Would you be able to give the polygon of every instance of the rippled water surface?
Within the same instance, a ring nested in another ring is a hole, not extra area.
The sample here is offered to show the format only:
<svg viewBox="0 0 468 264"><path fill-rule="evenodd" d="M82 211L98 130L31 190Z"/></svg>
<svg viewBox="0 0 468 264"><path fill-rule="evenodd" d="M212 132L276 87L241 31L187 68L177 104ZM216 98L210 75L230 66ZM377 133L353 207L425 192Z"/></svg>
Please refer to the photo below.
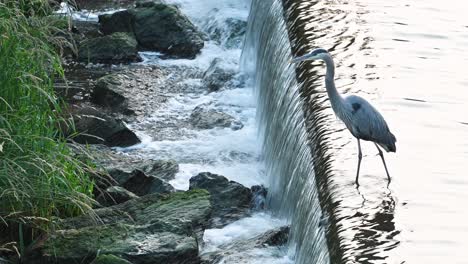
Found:
<svg viewBox="0 0 468 264"><path fill-rule="evenodd" d="M468 161L468 43L468 5L467 1L401 0L390 1L374 0L352 1L291 1L290 17L298 17L302 28L295 33L304 35L300 41L304 51L318 47L328 48L335 58L338 89L345 94L357 94L371 101L382 113L397 138L397 152L385 155L393 181L388 187L384 169L373 144L366 142L362 144L364 157L361 168L360 189L355 189L354 180L357 163L357 142L340 122L333 117L329 126L335 132L330 135L333 149L333 198L339 202L338 211L340 234L344 238L345 254L352 262L367 263L468 263L468 205L468 175L466 170ZM309 72L310 76L325 73L321 63L313 63L317 65ZM319 77L314 88L324 93L324 79Z"/></svg>

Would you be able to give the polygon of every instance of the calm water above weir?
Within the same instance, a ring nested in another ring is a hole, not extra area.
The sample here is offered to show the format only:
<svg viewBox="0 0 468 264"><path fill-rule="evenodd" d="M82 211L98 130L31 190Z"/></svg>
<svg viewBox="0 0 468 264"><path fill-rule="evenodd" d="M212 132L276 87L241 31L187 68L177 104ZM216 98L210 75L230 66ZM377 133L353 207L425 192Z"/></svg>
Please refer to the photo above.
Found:
<svg viewBox="0 0 468 264"><path fill-rule="evenodd" d="M402 1L360 0L356 1L294 1L289 8L289 20L297 19L300 29L299 43L304 52L317 47L323 47L330 50L335 59L337 76L337 87L344 94L357 94L371 101L385 117L392 131L397 137L397 154L386 154L387 163L393 180L388 188L383 166L372 143L362 143L364 157L361 168L360 189L355 189L354 180L357 163L357 142L334 116L328 126L334 132L330 135L333 159L332 198L338 202L338 218L340 236L344 238L345 255L351 262L368 263L468 263L468 220L468 206L468 181L466 167L468 158L468 75L466 70L468 62L468 19L466 12L468 5L465 1ZM325 73L321 63L313 62L314 66L308 74L308 79ZM316 78L313 88L325 94L323 78ZM324 104L328 115L333 116L327 100Z"/></svg>

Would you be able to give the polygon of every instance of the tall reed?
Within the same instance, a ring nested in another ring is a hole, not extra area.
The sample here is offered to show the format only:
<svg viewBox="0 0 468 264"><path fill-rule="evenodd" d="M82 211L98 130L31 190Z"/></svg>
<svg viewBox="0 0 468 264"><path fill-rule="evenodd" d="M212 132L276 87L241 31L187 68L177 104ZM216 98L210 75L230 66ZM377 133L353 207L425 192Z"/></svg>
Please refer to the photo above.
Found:
<svg viewBox="0 0 468 264"><path fill-rule="evenodd" d="M31 232L46 231L53 227L53 219L77 215L89 210L92 200L93 183L86 172L86 165L74 158L58 128L61 121L61 113L63 105L55 95L53 86L54 78L63 78L63 70L53 44L56 19L47 16L49 10L48 1L38 0L2 0L0 4L0 246L7 239L16 239L22 241L23 237L16 238L12 237L23 233L22 226L27 226ZM21 228L15 232L10 232L12 228Z"/></svg>

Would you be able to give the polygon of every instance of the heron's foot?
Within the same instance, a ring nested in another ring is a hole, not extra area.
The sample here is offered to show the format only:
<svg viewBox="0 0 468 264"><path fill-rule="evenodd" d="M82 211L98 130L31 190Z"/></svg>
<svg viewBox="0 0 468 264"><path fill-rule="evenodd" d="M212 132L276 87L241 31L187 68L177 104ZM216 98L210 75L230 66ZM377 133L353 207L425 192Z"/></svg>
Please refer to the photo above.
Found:
<svg viewBox="0 0 468 264"><path fill-rule="evenodd" d="M359 178L358 180L359 176L360 175L357 175L355 181L356 188L359 188L360 184L359 183Z"/></svg>

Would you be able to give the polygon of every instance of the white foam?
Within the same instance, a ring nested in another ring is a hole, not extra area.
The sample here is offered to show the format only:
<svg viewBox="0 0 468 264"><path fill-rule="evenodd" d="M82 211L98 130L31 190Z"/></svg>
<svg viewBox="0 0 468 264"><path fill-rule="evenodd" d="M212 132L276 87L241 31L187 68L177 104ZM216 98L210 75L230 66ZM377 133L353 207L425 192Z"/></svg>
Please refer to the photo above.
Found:
<svg viewBox="0 0 468 264"><path fill-rule="evenodd" d="M175 179L169 182L177 189L182 190L188 190L189 186L189 179L194 176L202 172L210 172L216 174L222 175L231 180L238 182L247 187L264 184L265 180L262 168L262 164L258 162L246 163L233 163L229 164L220 162L220 163L210 165L204 164L196 164L192 163L188 164L179 164L179 171L176 175Z"/></svg>
<svg viewBox="0 0 468 264"><path fill-rule="evenodd" d="M143 60L142 64L148 65L155 64L162 66L178 66L195 67L203 69L207 69L215 58L221 58L223 61L226 69L238 69L238 64L241 53L241 49L226 49L220 46L212 41L206 41L204 47L195 59L161 59L163 54L159 52L139 52L139 53Z"/></svg>
<svg viewBox="0 0 468 264"><path fill-rule="evenodd" d="M108 14L113 14L113 13L125 10L126 9L116 9L100 11L94 11L82 10L78 11L76 10L71 6L65 2L61 2L60 7L60 9L55 12L56 14L70 17L74 20L83 21L89 21L98 22L98 19L99 15Z"/></svg>
<svg viewBox="0 0 468 264"><path fill-rule="evenodd" d="M256 213L250 217L244 218L228 225L220 229L209 229L205 231L203 239L205 243L201 253L215 252L225 246L234 242L252 238L273 229L287 225L287 221L276 218L266 213ZM218 263L237 263L237 262L241 256L244 261L248 260L248 262L244 262L242 263L261 264L269 263L274 264L290 264L294 263L292 252L288 252L287 247L263 247L261 248L253 248L246 251L238 252L232 252L232 256L226 256Z"/></svg>
<svg viewBox="0 0 468 264"><path fill-rule="evenodd" d="M220 229L209 229L205 230L203 239L205 243L205 247L203 248L203 252L210 252L215 251L221 247L219 246L234 242L233 241L251 238L276 228L287 225L287 221L272 217L270 214L264 213L257 213L249 217L243 218Z"/></svg>
<svg viewBox="0 0 468 264"><path fill-rule="evenodd" d="M211 18L214 12L217 17L228 18L235 18L243 20L247 20L248 15L248 11L250 4L250 0L206 0L202 1L196 0L166 0L167 3L172 4L179 6L183 13L188 16L197 23L202 23Z"/></svg>

